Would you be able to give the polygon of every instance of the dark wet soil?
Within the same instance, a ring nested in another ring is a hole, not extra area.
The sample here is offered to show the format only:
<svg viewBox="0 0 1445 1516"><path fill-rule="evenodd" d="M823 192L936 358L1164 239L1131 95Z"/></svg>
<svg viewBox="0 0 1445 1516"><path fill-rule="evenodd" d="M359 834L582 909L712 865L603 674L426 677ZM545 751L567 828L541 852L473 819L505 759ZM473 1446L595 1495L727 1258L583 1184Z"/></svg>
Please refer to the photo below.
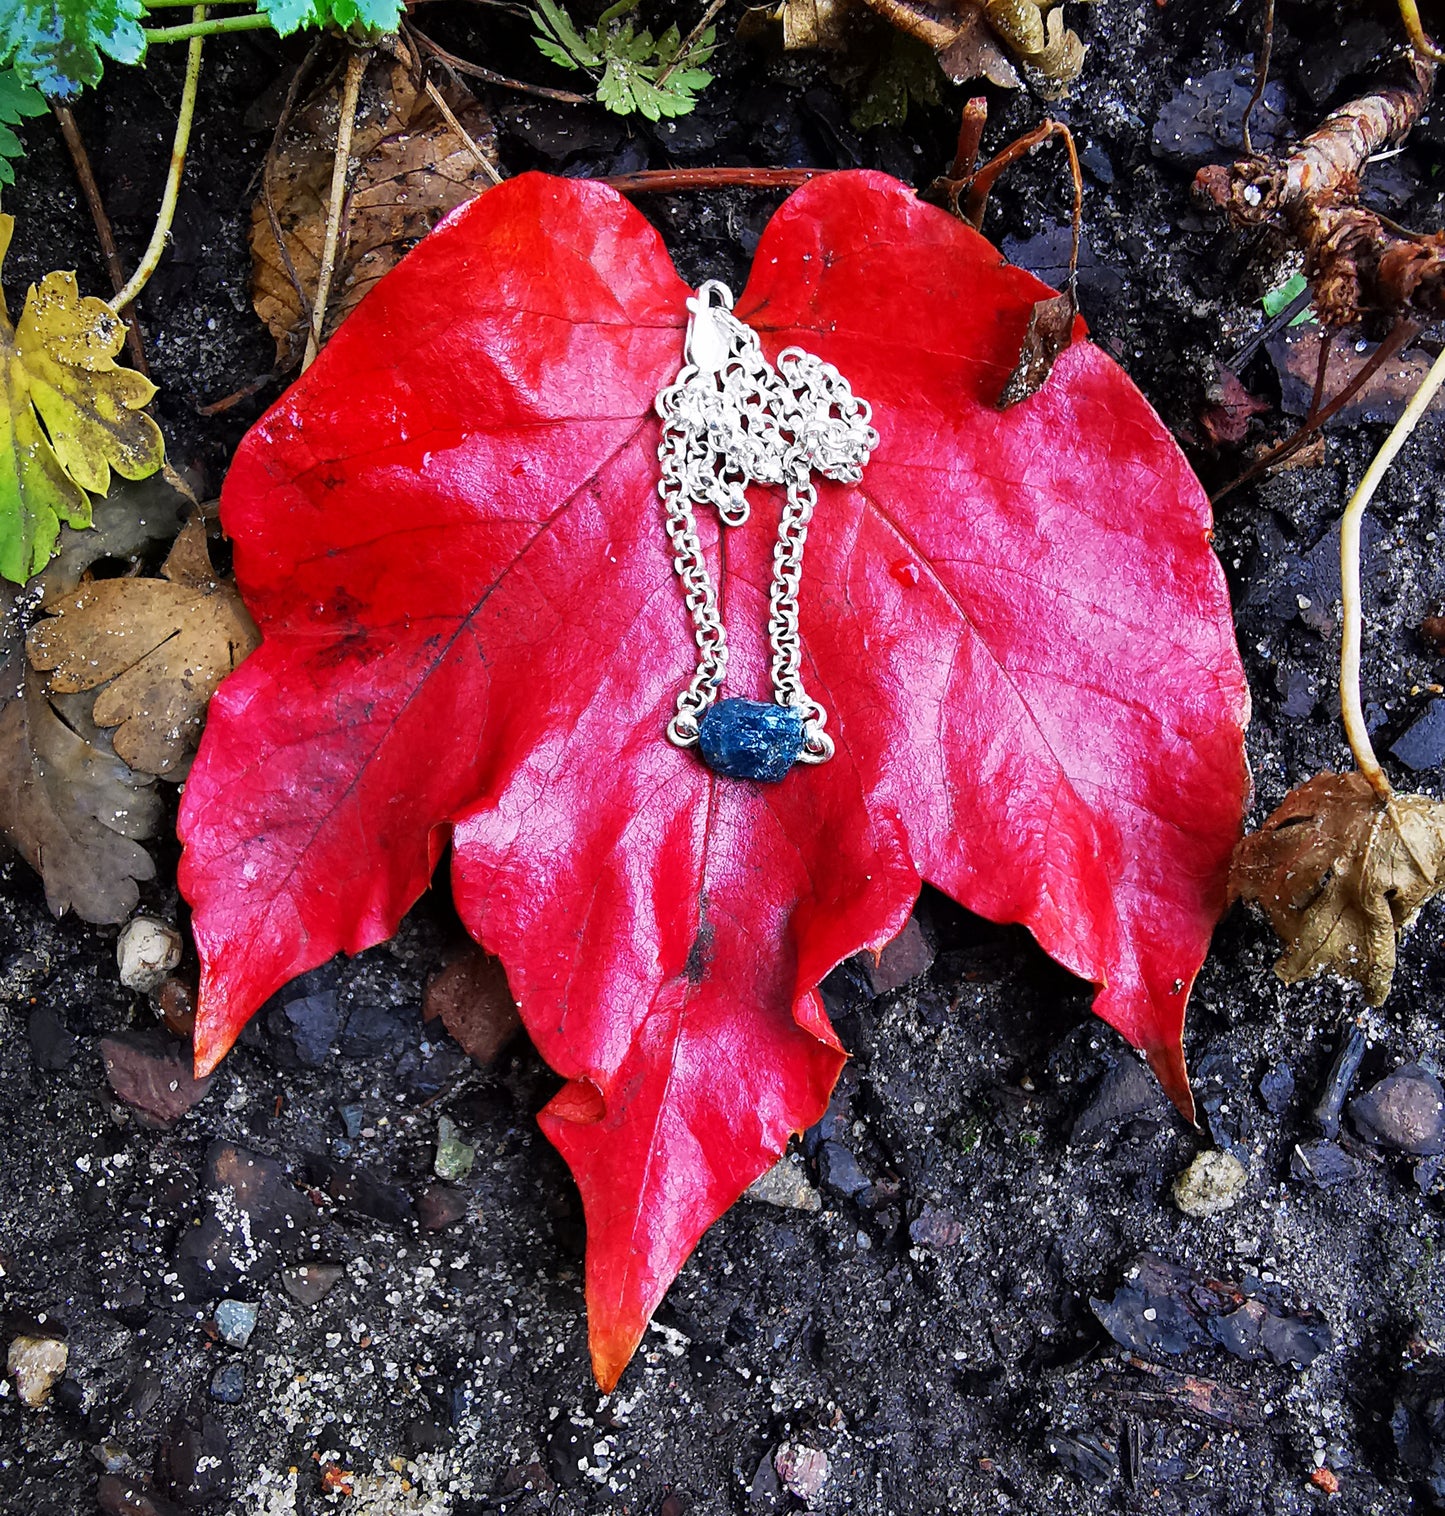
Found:
<svg viewBox="0 0 1445 1516"><path fill-rule="evenodd" d="M582 1220L572 1183L532 1119L555 1083L523 1041L482 1072L420 1014L422 989L458 935L443 891L421 902L392 944L312 974L261 1015L200 1103L169 1130L149 1130L107 1092L100 1039L155 1024L149 1005L117 982L113 931L49 917L37 882L15 862L0 865L0 1275L6 1337L64 1334L68 1372L38 1411L0 1395L0 1511L37 1516L195 1509L239 1513L730 1512L1252 1512L1428 1510L1445 1487L1445 1241L1436 1164L1315 1116L1336 1055L1358 1024L1366 1039L1357 1090L1405 1064L1440 1060L1441 912L1429 907L1406 943L1392 998L1378 1013L1337 985L1280 986L1266 929L1240 913L1225 920L1194 994L1186 1043L1207 1135L1187 1131L1088 1008L1088 995L1015 930L994 928L926 897L918 978L880 996L851 968L829 982L840 1033L854 1055L827 1120L799 1143L789 1207L748 1198L705 1235L615 1396L600 1398L588 1375L581 1281ZM1051 111L1073 124L1086 163L1084 315L1185 442L1207 484L1237 473L1242 452L1201 448L1204 387L1261 329L1260 294L1290 273L1261 244L1242 244L1191 203L1188 179L1201 154L1231 155L1227 76L1254 46L1247 16L1175 5L1070 7L1090 50L1084 78L1063 103L991 91L990 147ZM198 409L268 373L272 346L248 306L248 200L298 48L250 36L212 46L173 250L144 300L143 322L173 459L211 495L240 433L278 386L209 418ZM696 115L659 130L495 90L504 166L599 174L675 164L867 165L925 186L950 160L962 89L895 126L857 131L846 70L819 58L735 47ZM1329 432L1323 460L1228 495L1216 530L1256 704L1250 746L1261 817L1295 781L1349 761L1333 709L1335 598L1329 531L1383 428L1366 424ZM1366 702L1382 750L1416 729L1398 780L1438 794L1445 722L1424 726L1445 658L1415 629L1442 610L1440 421L1429 419L1380 493L1369 538ZM171 57L143 74L117 69L78 112L128 264L144 241L160 186L179 77ZM1273 120L1307 129L1394 32L1390 12L1284 5ZM50 267L78 267L83 288L107 287L66 157L43 120L6 205L21 221L6 277L10 298ZM687 278L738 278L776 197L734 192L647 200ZM1023 262L1057 271L1067 197L1055 155L1030 158L995 194L986 230ZM456 51L541 79L521 22L486 7L428 7L427 26ZM1426 230L1441 225L1441 140L1428 124L1404 154L1377 167L1391 216ZM1242 1198L1212 1218L1186 1218L1171 1199L1173 1178L1207 1145L1232 1152L1246 1173ZM443 1114L478 1153L470 1174L439 1191L431 1173ZM1275 371L1261 351L1238 364L1244 385L1270 403L1244 445L1281 433ZM162 848L147 909L177 919L173 849ZM243 1347L218 1333L221 1296L259 1309ZM255 1179L239 1209L207 1184L238 1166Z"/></svg>

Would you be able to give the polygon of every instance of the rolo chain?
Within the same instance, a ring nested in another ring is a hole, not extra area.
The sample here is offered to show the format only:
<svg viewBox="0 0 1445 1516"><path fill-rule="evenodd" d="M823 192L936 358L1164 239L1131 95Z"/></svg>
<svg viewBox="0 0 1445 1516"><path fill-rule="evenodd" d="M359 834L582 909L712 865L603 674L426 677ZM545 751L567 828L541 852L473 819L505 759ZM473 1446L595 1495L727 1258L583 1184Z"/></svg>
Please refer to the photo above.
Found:
<svg viewBox="0 0 1445 1516"><path fill-rule="evenodd" d="M798 596L808 527L818 499L813 473L855 484L878 441L867 402L856 397L837 369L796 346L783 350L774 369L763 356L757 332L732 315L733 295L720 281L707 281L687 303L690 314L684 364L675 382L658 395L655 408L662 420L659 495L699 654L695 673L679 697L666 734L678 747L696 744L702 716L717 697L727 670L728 648L716 592L701 552L694 507L712 505L724 526L739 526L748 519L747 484L783 485L787 491L774 552L767 628L771 653L771 680L776 704L797 710L805 727L800 762L824 763L835 751L823 707L806 693L802 680Z"/></svg>

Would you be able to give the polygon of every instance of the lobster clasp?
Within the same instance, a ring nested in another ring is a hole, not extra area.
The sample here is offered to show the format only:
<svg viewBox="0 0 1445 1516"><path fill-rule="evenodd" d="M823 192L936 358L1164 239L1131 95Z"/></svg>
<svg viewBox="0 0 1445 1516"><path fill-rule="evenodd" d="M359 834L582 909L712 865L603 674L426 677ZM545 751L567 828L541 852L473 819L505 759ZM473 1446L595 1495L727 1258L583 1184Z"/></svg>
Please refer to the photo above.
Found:
<svg viewBox="0 0 1445 1516"><path fill-rule="evenodd" d="M720 372L728 360L732 346L729 318L734 298L727 286L716 280L709 280L700 286L695 296L688 299L686 304L690 313L685 346L686 362L707 375Z"/></svg>

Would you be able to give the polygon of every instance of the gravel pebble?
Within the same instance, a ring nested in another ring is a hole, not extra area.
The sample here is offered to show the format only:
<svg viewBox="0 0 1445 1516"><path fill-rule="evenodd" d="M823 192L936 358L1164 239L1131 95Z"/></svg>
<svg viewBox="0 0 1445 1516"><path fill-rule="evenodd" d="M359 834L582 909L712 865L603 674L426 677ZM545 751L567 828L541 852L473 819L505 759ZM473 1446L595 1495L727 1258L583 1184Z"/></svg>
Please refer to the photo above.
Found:
<svg viewBox="0 0 1445 1516"><path fill-rule="evenodd" d="M1445 1092L1436 1076L1417 1063L1403 1066L1351 1102L1349 1112L1352 1124L1367 1141L1420 1157L1438 1154L1445 1150Z"/></svg>
<svg viewBox="0 0 1445 1516"><path fill-rule="evenodd" d="M260 1309L257 1304L230 1299L224 1299L218 1302L214 1312L214 1323L221 1340L233 1347L245 1347L254 1331Z"/></svg>
<svg viewBox="0 0 1445 1516"><path fill-rule="evenodd" d="M1198 1219L1214 1216L1230 1209L1242 1195L1248 1180L1248 1174L1243 1164L1232 1153L1210 1150L1199 1154L1176 1179L1173 1188L1174 1203L1185 1215Z"/></svg>
<svg viewBox="0 0 1445 1516"><path fill-rule="evenodd" d="M782 1208L810 1212L821 1211L822 1199L818 1192L809 1182L802 1165L790 1155L785 1156L756 1179L745 1193L747 1198Z"/></svg>
<svg viewBox="0 0 1445 1516"><path fill-rule="evenodd" d="M127 988L146 995L158 988L167 975L179 965L182 954L182 939L180 933L166 922L147 916L135 916L121 929L116 951L120 982Z"/></svg>
<svg viewBox="0 0 1445 1516"><path fill-rule="evenodd" d="M45 1402L55 1384L65 1372L69 1354L67 1343L52 1338L18 1335L10 1343L7 1356L7 1371L14 1383L21 1403L36 1409Z"/></svg>

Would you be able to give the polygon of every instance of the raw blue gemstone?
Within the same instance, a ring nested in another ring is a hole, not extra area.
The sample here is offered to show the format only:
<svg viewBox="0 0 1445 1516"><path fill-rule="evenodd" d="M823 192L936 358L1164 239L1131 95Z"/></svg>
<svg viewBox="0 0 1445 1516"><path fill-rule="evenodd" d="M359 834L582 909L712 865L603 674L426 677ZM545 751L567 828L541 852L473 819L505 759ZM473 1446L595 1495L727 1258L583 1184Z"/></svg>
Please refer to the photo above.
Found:
<svg viewBox="0 0 1445 1516"><path fill-rule="evenodd" d="M800 754L804 737L802 716L797 710L773 704L732 697L710 707L699 725L699 749L704 760L712 770L727 777L773 783L784 778Z"/></svg>

